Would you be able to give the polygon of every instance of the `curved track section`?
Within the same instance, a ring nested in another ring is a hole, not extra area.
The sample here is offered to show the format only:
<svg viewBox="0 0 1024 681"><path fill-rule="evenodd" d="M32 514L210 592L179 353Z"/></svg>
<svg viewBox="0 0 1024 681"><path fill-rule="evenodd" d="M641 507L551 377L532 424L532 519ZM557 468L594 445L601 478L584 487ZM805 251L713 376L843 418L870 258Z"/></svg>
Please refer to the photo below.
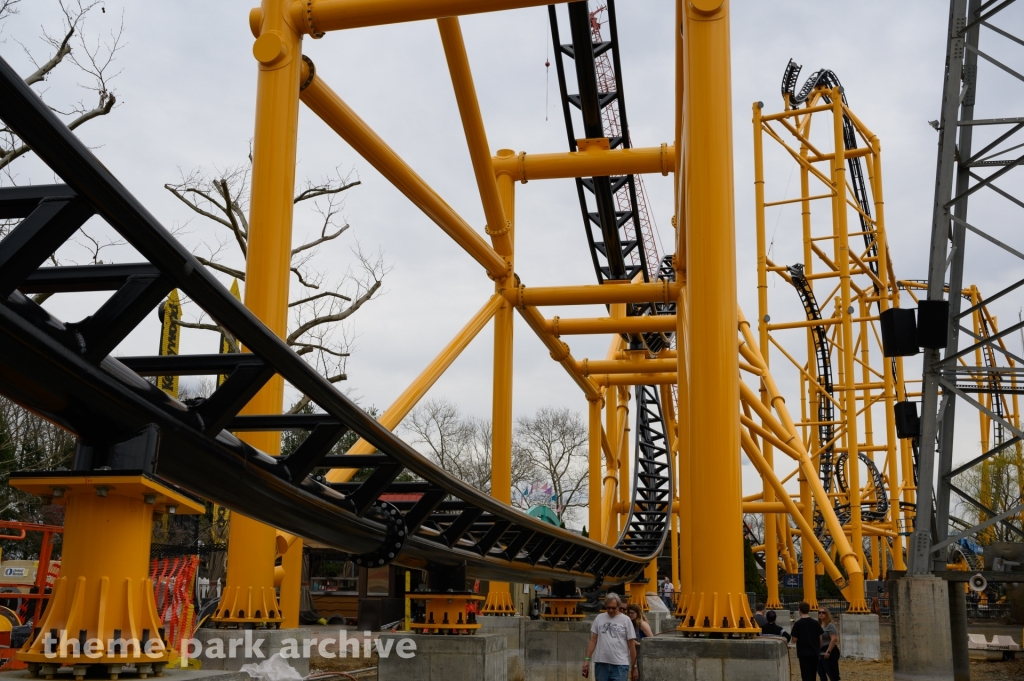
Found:
<svg viewBox="0 0 1024 681"><path fill-rule="evenodd" d="M0 189L0 218L21 221L0 244L0 393L78 436L75 470L63 474L96 476L141 471L268 524L349 553L368 564L381 565L393 561L412 567L465 565L469 577L524 582L563 580L621 582L633 579L658 552L621 551L581 537L510 508L437 467L347 399L256 319L131 195L0 58L0 119L13 128L65 184ZM243 354L112 358L109 353L176 287L250 350ZM93 215L102 216L145 260L136 264L77 267L39 267ZM243 406L275 374L309 397L322 412L309 415L238 415ZM33 293L108 291L113 293L92 315L70 324L53 317L29 296ZM170 398L145 378L162 375L227 375L227 379L204 401L187 405ZM276 459L240 441L233 432L308 430L310 435L293 454ZM366 481L330 487L315 481L309 474L321 467L374 469ZM379 453L367 456L330 456L333 445L350 429L373 445ZM380 503L383 494L416 490L421 498L404 506ZM402 471L412 472L421 482L394 482Z"/></svg>
<svg viewBox="0 0 1024 681"><path fill-rule="evenodd" d="M851 183L859 209L858 216L866 250L872 272L877 278L878 272L877 255L877 245L870 222L871 206L866 186L863 168L859 157L846 159ZM811 74L804 83L799 92L795 92L796 85L802 66L790 59L784 72L781 89L783 96L788 96L789 106L793 108L806 102L814 90L819 87L833 88L842 87L837 75L830 70L822 69ZM855 126L845 113L843 119L843 129L844 149L853 150L858 147ZM831 102L830 96L822 95L825 102ZM844 104L848 103L844 92L841 91Z"/></svg>
<svg viewBox="0 0 1024 681"><path fill-rule="evenodd" d="M636 462L634 473L632 508L616 546L618 550L637 555L650 555L659 553L664 542L665 527L669 526L673 485L670 473L670 457L664 419L656 386L637 386L637 411Z"/></svg>
<svg viewBox="0 0 1024 681"><path fill-rule="evenodd" d="M549 5L549 20L556 52L555 60L570 152L579 150L571 107L576 107L582 114L584 137L591 141L606 140L609 148L630 148L628 124L622 84L614 0L608 0L607 6L610 40L597 42L588 2L575 2L567 5L572 44L561 44L556 8ZM659 554L669 534L672 487L664 420L657 388L637 385L637 433L631 508L615 548L626 552L647 555ZM637 238L642 232L635 177L629 176L578 178L576 184L595 272L599 283L609 280L632 281L639 273L645 281L649 280L647 257ZM650 333L625 338L633 350L646 348L655 354L671 345L673 334ZM628 316L675 313L675 304L627 305ZM614 83L614 91L602 91L599 87L597 59L610 53L615 77L605 73L604 88ZM579 94L568 94L565 57L573 60ZM675 275L669 255L659 264L658 279L674 281ZM617 120L618 131L605 130L605 120ZM592 199L597 210L589 208Z"/></svg>
<svg viewBox="0 0 1024 681"><path fill-rule="evenodd" d="M835 405L831 398L834 392L832 375L831 354L831 345L824 325L816 325L811 327L812 336L815 349L817 382L828 397L818 399L817 412L819 442L824 446L819 461L819 474L826 492L831 494L833 485L835 448L834 441ZM808 320L813 321L820 321L822 317L812 289L804 274L804 266L798 263L787 268L791 281L799 296Z"/></svg>

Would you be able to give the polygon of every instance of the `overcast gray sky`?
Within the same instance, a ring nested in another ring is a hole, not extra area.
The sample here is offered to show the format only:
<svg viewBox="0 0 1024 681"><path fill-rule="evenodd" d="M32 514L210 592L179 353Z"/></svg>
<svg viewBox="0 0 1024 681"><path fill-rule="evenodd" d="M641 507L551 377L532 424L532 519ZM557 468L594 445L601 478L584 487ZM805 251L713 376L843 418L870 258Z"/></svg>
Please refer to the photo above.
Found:
<svg viewBox="0 0 1024 681"><path fill-rule="evenodd" d="M938 117L948 4L939 0L850 2L734 0L732 4L732 53L737 249L740 301L750 319L756 316L750 105L762 99L768 111L780 110L779 82L789 57L805 65L803 77L824 66L840 76L852 107L883 141L887 225L898 277L925 279L937 140L927 121ZM82 137L105 163L167 227L184 227L183 239L192 245L210 237L210 226L196 219L161 187L195 166L224 167L243 161L253 133L256 70L247 15L252 3L233 1L148 3L106 0L104 13L93 12L85 29L93 40L115 30L123 15L125 44L117 62L123 71L113 83L120 103L111 115L81 128ZM298 177L318 177L338 166L357 172L363 186L348 192L345 214L353 229L321 252L321 266L339 273L351 263L355 238L367 249L381 249L392 270L385 280L385 293L353 318L355 343L345 388L365 406L386 407L492 293L492 284L475 262L308 111L301 111ZM470 223L481 229L484 221L435 22L420 22L350 31L303 43L322 77ZM543 62L552 55L545 7L463 18L462 24L491 147L540 152L566 149L554 67L548 77ZM618 8L624 84L634 145L647 146L672 141L673 93L672 3L649 0L620 1ZM517 184L517 271L527 286L594 282L572 180ZM578 390L520 320L516 327L515 413L524 416L544 405L586 406ZM491 333L487 328L430 393L454 400L467 414L490 417ZM23 74L33 69L19 42L45 60L48 51L38 38L40 24L58 32L57 0L30 0L2 27L0 53ZM992 292L1022 275L1020 264L993 252L970 267L969 279ZM983 67L982 85L1001 95L984 117L1020 112L1020 83ZM653 175L646 180L654 218L671 250L671 179ZM797 234L798 209L790 206L767 216L781 256ZM47 99L57 105L77 96L73 69L61 67L45 88ZM155 315L119 349L125 353L152 353L158 344ZM575 357L604 357L608 339L570 338ZM769 197L796 193L796 178L788 181L783 170L769 169ZM19 183L49 179L31 159L14 165ZM214 337L186 335L187 350L215 351ZM988 213L1006 229L1020 218L1003 204ZM1013 6L998 17L1002 25L1020 27L1024 7ZM296 240L316 227L308 214L297 215ZM761 485L748 465L744 467L746 485ZM1012 304L1001 310L1004 321L1017 316Z"/></svg>

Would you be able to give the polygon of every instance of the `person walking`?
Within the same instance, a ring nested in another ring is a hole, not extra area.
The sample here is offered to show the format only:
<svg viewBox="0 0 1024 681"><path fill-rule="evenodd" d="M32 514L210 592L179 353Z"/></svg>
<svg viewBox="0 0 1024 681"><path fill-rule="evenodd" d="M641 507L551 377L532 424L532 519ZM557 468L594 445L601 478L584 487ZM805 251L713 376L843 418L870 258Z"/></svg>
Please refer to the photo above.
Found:
<svg viewBox="0 0 1024 681"><path fill-rule="evenodd" d="M649 622L646 617L640 604L631 603L626 608L626 613L632 622L634 627L636 645L639 646L644 638L648 637L653 635Z"/></svg>
<svg viewBox="0 0 1024 681"><path fill-rule="evenodd" d="M823 629L817 620L810 617L810 607L808 602L804 601L799 604L800 618L793 625L791 631L792 638L796 643L796 650L801 672L801 681L816 681L819 657L821 653Z"/></svg>
<svg viewBox="0 0 1024 681"><path fill-rule="evenodd" d="M780 636L785 638L788 644L792 636L777 624L777 615L775 611L767 611L766 615L766 624L762 628L761 636Z"/></svg>
<svg viewBox="0 0 1024 681"><path fill-rule="evenodd" d="M605 612L598 614L591 627L591 635L582 667L582 675L589 678L590 662L594 663L595 681L634 681L638 680L636 637L634 626L629 617L623 613L623 602L617 594L609 593L605 599Z"/></svg>
<svg viewBox="0 0 1024 681"><path fill-rule="evenodd" d="M675 590L673 583L666 577L662 584L662 600L671 613L674 609L674 605L673 603Z"/></svg>
<svg viewBox="0 0 1024 681"><path fill-rule="evenodd" d="M819 681L839 681L840 677L839 666L840 650L838 646L839 640L838 629L827 607L821 606L818 610L818 621L823 630L821 649L821 654L818 665L818 671Z"/></svg>

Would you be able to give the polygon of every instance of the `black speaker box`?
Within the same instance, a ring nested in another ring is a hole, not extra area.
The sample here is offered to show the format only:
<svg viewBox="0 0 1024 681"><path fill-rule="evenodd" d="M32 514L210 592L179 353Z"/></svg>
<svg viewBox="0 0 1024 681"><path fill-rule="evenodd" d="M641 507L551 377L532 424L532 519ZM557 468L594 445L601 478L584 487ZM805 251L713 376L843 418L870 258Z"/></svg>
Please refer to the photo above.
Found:
<svg viewBox="0 0 1024 681"><path fill-rule="evenodd" d="M880 326L884 356L888 357L907 356L918 354L919 350L917 343L917 326L915 320L915 313L913 309L899 308L892 308L882 312L880 316Z"/></svg>
<svg viewBox="0 0 1024 681"><path fill-rule="evenodd" d="M920 300L918 306L917 329L917 343L919 347L934 349L946 348L948 333L949 302L945 300Z"/></svg>
<svg viewBox="0 0 1024 681"><path fill-rule="evenodd" d="M921 433L921 426L916 403L909 401L901 401L894 404L894 418L897 437L901 439L908 438L920 437Z"/></svg>

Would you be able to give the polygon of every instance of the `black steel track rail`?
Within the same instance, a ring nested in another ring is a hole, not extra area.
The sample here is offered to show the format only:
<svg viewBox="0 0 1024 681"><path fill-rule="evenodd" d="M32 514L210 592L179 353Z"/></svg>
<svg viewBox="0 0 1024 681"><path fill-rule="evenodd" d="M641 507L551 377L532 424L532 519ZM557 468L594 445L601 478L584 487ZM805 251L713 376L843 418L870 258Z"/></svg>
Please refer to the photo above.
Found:
<svg viewBox="0 0 1024 681"><path fill-rule="evenodd" d="M824 324L810 327L815 348L817 382L829 397L819 396L817 410L819 441L825 446L820 456L819 472L825 491L831 494L834 480L838 491L848 492L848 477L845 468L849 456L845 452L835 457L834 435L835 411L833 402L829 398L834 396L831 361L831 346ZM859 453L859 459L866 465L873 482L875 497L874 503L861 503L862 518L869 520L884 520L889 507L888 495L880 472L874 462L863 453ZM796 264L787 268L793 285L801 299L808 321L821 321L822 317L812 289L805 275L803 264ZM846 523L850 518L849 504L834 507L841 522ZM816 510L815 519L819 536L824 530L824 520Z"/></svg>
<svg viewBox="0 0 1024 681"><path fill-rule="evenodd" d="M846 159L856 200L862 212L858 215L870 269L877 278L878 273L877 244L869 219L872 213L860 157ZM826 69L816 71L806 80L798 93L794 92L802 66L790 60L783 75L782 86L782 95L789 95L790 106L794 108L806 102L814 90L820 87L830 88L842 87L836 73ZM853 150L858 147L855 126L845 113L843 119L843 129L844 149ZM841 90L843 103L848 104L845 92ZM830 103L832 99L827 95L823 95L823 99Z"/></svg>
<svg viewBox="0 0 1024 681"><path fill-rule="evenodd" d="M254 317L131 195L0 58L0 116L66 184L0 190L0 217L21 221L0 244L0 393L78 436L75 473L92 472L90 461L156 430L160 444L143 470L197 495L274 526L350 553L365 566L397 562L406 566L465 565L468 576L522 582L565 580L621 582L633 579L660 550L627 552L607 547L516 511L441 470L347 399ZM109 354L176 287L232 334L251 352L241 356L137 357L116 359ZM86 268L43 268L39 267L93 214L104 218L145 260L135 265L98 265ZM239 415L240 408L276 373L324 412L308 416ZM27 292L114 291L95 313L73 324L58 320L27 296ZM208 399L184 404L171 398L141 376L166 373L228 375ZM309 438L289 457L273 458L239 440L231 431L278 430L287 428L310 429ZM368 479L351 487L332 488L313 479L309 472L325 465L373 467ZM379 454L346 462L329 455L338 439L350 429L376 448ZM381 496L404 488L394 480L405 470L421 479L418 500L401 508L381 501Z"/></svg>
<svg viewBox="0 0 1024 681"><path fill-rule="evenodd" d="M588 1L568 4L572 44L561 44L556 8L549 5L549 19L556 52L556 67L570 151L577 151L577 139L571 107L576 107L582 114L584 138L605 139L610 148L630 148L618 44L614 0L608 0L609 41L594 42ZM664 421L657 387L637 386L637 419L633 485L630 510L616 545L617 549L636 555L656 555L660 553L670 530L672 487ZM596 275L599 283L609 280L631 280L640 272L646 282L649 278L645 252L639 241L641 233L634 175L619 177L577 178L577 190ZM672 334L649 333L626 338L632 349L647 349L656 354L671 345ZM615 92L600 92L598 86L596 58L610 52L615 75ZM675 304L627 305L627 315L675 314ZM622 134L610 137L604 125L603 113L606 108L615 105ZM571 59L575 67L578 94L568 94L564 57ZM676 276L669 255L660 265L658 278L673 281ZM617 212L615 194L627 190L630 210ZM637 239L626 239L622 228L631 221ZM638 254L639 265L628 264L635 248ZM591 212L588 196L592 196L598 210Z"/></svg>
<svg viewBox="0 0 1024 681"><path fill-rule="evenodd" d="M582 113L584 139L606 139L610 148L629 148L630 144L617 37L614 0L607 0L610 35L608 41L593 42L588 1L567 4L572 43L562 44L555 6L549 6L549 18L555 50L555 62L570 151L578 151L577 135L572 114L572 106ZM629 175L620 177L577 178L576 185L585 228L598 281L602 283L606 280L631 280L641 272L645 281L649 279L645 252L640 243L640 217L636 195L635 176ZM596 57L610 52L615 72L616 88L615 92L601 92L598 88ZM613 105L617 107L621 131L620 135L608 139L602 118L603 110ZM573 61L578 94L568 92L565 57ZM624 188L628 191L630 210L618 211L615 195ZM626 240L623 227L631 221L637 238ZM640 263L631 265L631 255L635 249ZM591 196L596 209L591 210Z"/></svg>

